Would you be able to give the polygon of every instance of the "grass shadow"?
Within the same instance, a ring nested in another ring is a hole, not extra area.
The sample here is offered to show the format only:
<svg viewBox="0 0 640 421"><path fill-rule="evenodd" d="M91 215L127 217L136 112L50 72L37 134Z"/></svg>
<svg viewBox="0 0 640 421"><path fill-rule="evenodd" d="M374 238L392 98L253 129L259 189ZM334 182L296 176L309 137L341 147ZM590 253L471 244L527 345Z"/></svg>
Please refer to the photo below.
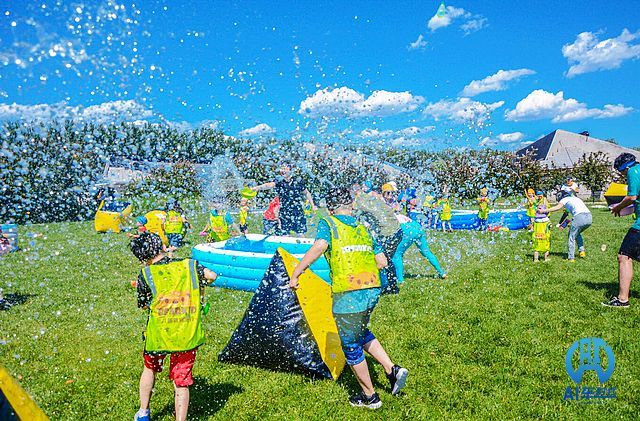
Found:
<svg viewBox="0 0 640 421"><path fill-rule="evenodd" d="M201 419L208 418L212 416L223 408L232 395L244 392L244 388L231 383L210 383L208 379L200 376L194 376L194 383L190 388L190 398L188 414L188 419ZM161 418L168 415L173 416L175 410L173 400L168 404L153 417Z"/></svg>
<svg viewBox="0 0 640 421"><path fill-rule="evenodd" d="M609 298L613 296L617 296L619 290L619 286L618 282L605 282L601 283L589 281L579 281L579 283L585 286L590 289L598 291L604 291L605 297ZM637 292L632 290L630 293L630 297L635 298L639 298L640 294Z"/></svg>
<svg viewBox="0 0 640 421"><path fill-rule="evenodd" d="M30 298L36 296L33 294L28 294L12 293L4 295L4 299L0 299L0 310L7 310L11 307L16 305L20 305L26 303Z"/></svg>
<svg viewBox="0 0 640 421"><path fill-rule="evenodd" d="M367 362L368 369L371 376L372 384L378 393L382 390L389 391L389 385L387 382L381 383L378 379L379 370L384 374L384 370L380 364L372 357L366 354L365 358ZM338 380L337 383L346 387L350 395L361 392L361 388L353 372L347 364L344 369L344 370Z"/></svg>

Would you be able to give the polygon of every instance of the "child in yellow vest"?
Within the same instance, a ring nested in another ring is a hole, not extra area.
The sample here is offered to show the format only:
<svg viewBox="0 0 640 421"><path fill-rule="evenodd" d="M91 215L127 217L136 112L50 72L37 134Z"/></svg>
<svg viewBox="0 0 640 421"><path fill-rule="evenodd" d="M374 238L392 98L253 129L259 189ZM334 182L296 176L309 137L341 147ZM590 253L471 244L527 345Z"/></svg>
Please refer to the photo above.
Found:
<svg viewBox="0 0 640 421"><path fill-rule="evenodd" d="M217 242L226 240L230 238L232 233L237 233L240 231L229 212L225 210L218 204L214 204L213 208L209 215L209 221L203 230L200 234L202 236L207 236L207 242Z"/></svg>
<svg viewBox="0 0 640 421"><path fill-rule="evenodd" d="M246 236L248 232L247 220L250 208L248 199L244 197L240 199L239 216L239 229L240 233Z"/></svg>
<svg viewBox="0 0 640 421"><path fill-rule="evenodd" d="M485 187L480 190L480 197L477 198L479 209L478 213L479 225L479 230L488 230L488 220L490 208L489 204L488 189Z"/></svg>
<svg viewBox="0 0 640 421"><path fill-rule="evenodd" d="M168 250L173 251L182 246L184 241L184 238L190 225L185 215L183 210L178 202L174 200L172 200L167 203L166 208L167 216L164 224L164 228L169 244Z"/></svg>
<svg viewBox="0 0 640 421"><path fill-rule="evenodd" d="M329 263L332 288L332 308L343 350L348 364L356 376L363 391L349 398L350 405L372 409L378 409L382 404L374 388L364 355L365 350L383 366L391 387L391 394L396 395L404 387L408 373L406 369L394 364L380 343L368 328L370 316L376 305L381 292L379 270L387 266L387 261L382 248L372 237L365 227L357 221L353 214L353 198L349 190L341 188L333 188L326 198L327 208L332 216L320 221L315 242L302 259L291 275L290 286L295 289L298 285L298 278L306 269L324 253Z"/></svg>
<svg viewBox="0 0 640 421"><path fill-rule="evenodd" d="M189 388L193 383L192 369L195 361L197 348L204 343L204 333L201 322L202 312L201 308L204 286L211 284L218 277L214 272L201 266L197 261L189 259L178 260L167 257L163 251L162 241L158 235L151 233L143 233L131 240L130 250L145 266L138 276L137 287L138 307L150 311L144 336L145 343L143 355L144 359L144 366L140 381L140 408L133 420L146 421L150 420L149 405L157 373L162 371L164 358L170 354L170 379L174 382L175 398L175 414L177 420L186 420L189 402Z"/></svg>
<svg viewBox="0 0 640 421"><path fill-rule="evenodd" d="M541 213L537 211L534 219L532 236L534 255L534 262L538 262L540 253L544 253L544 260L549 261L551 231L550 230L550 221L546 213ZM546 209L546 206L540 205L537 210Z"/></svg>
<svg viewBox="0 0 640 421"><path fill-rule="evenodd" d="M448 230L449 232L453 232L451 224L452 211L448 196L443 196L438 202L438 206L440 210L440 217L442 229L443 233Z"/></svg>

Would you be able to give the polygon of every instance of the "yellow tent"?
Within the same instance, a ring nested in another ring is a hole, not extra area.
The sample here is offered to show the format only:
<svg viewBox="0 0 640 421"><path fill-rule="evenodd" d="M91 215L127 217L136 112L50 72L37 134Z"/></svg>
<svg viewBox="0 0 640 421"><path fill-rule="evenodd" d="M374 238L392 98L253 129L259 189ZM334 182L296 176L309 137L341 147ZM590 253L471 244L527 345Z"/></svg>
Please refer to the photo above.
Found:
<svg viewBox="0 0 640 421"><path fill-rule="evenodd" d="M22 387L18 384L4 368L0 365L0 419L4 420L43 421L50 420Z"/></svg>
<svg viewBox="0 0 640 421"><path fill-rule="evenodd" d="M606 201L609 206L616 204L621 202L623 198L627 195L627 185L618 183L611 183L604 195Z"/></svg>
<svg viewBox="0 0 640 421"><path fill-rule="evenodd" d="M119 202L115 201L111 202L106 202L102 200L97 210L94 221L94 227L97 232L112 232L119 233L121 231L133 209L131 204L127 202Z"/></svg>

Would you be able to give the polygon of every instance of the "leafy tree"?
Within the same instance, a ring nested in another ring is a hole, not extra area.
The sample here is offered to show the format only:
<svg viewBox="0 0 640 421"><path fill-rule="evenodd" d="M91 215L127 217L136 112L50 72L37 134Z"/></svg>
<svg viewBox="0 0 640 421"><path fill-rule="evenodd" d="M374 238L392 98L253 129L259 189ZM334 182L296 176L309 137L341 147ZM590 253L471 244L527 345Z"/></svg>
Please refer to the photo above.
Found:
<svg viewBox="0 0 640 421"><path fill-rule="evenodd" d="M607 155L602 152L598 152L583 155L574 169L577 179L583 183L595 194L599 194L611 180L612 176L612 171L611 162Z"/></svg>

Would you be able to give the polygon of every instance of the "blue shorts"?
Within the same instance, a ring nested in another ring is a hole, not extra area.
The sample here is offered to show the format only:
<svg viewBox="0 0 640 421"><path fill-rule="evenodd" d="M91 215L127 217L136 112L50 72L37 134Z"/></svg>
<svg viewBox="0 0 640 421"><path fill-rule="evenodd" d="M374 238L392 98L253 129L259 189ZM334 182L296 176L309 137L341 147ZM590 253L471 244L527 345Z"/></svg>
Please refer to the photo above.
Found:
<svg viewBox="0 0 640 421"><path fill-rule="evenodd" d="M375 336L368 328L369 321L373 308L359 313L334 314L335 321L337 326L342 348L348 365L355 365L360 363L365 360L363 346L374 340Z"/></svg>
<svg viewBox="0 0 640 421"><path fill-rule="evenodd" d="M183 234L172 233L171 234L167 234L167 238L170 246L177 247L181 247L183 244Z"/></svg>

